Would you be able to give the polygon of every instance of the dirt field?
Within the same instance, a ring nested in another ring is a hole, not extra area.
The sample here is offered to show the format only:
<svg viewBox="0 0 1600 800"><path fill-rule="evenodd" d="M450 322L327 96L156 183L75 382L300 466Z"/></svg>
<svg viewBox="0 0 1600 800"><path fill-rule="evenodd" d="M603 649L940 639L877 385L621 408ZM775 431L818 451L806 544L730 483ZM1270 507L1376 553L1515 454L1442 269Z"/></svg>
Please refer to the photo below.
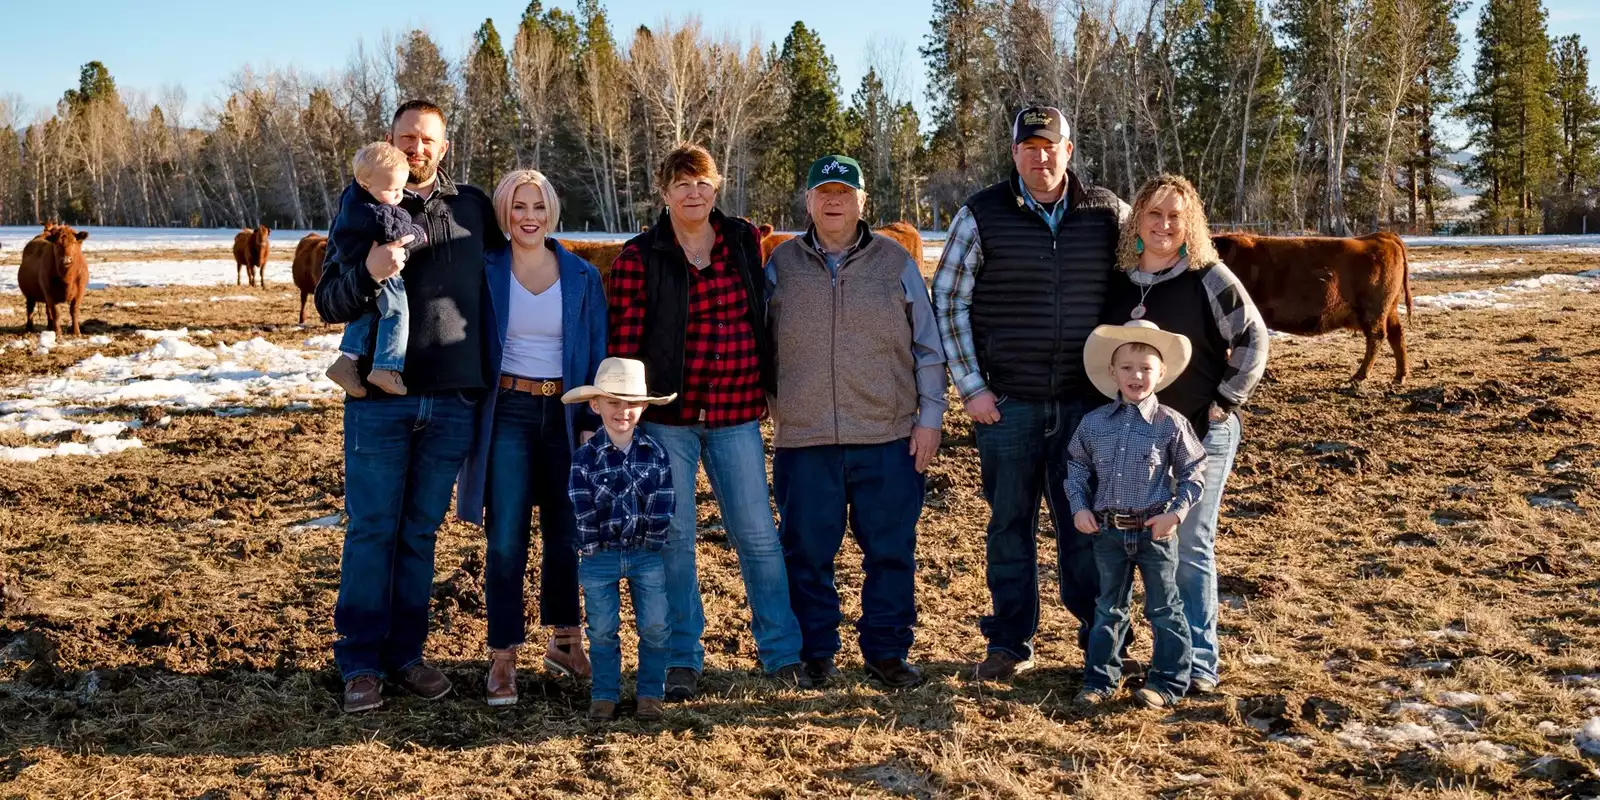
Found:
<svg viewBox="0 0 1600 800"><path fill-rule="evenodd" d="M380 712L342 716L330 648L342 529L294 526L342 510L341 407L330 400L281 404L234 417L209 410L107 411L105 419L143 416L142 448L100 458L61 457L0 467L0 797L183 798L280 797L1238 797L1243 798L1600 796L1600 776L1579 747L1584 723L1600 715L1600 436L1599 432L1600 295L1558 287L1515 295L1511 310L1420 310L1409 332L1415 372L1403 391L1343 385L1363 347L1354 335L1274 340L1269 374L1246 413L1244 443L1226 495L1219 539L1225 695L1154 713L1121 703L1087 713L1072 706L1081 658L1055 593L1054 546L1042 535L1040 667L1010 685L976 684L962 675L983 652L976 621L987 607L977 460L967 418L950 413L921 529L918 634L913 656L931 679L916 691L885 694L866 682L847 644L841 689L780 692L758 677L736 562L710 503L702 506L701 570L708 618L706 696L669 709L664 723L582 724L585 690L546 679L524 654L521 706L493 712L483 705L482 533L455 522L440 531L431 658L456 680L457 694L435 704L392 694ZM273 262L275 283L256 303L207 302L221 287L100 290L87 301L83 333L110 341L37 353L28 345L0 349L0 390L59 372L93 354L128 356L152 347L137 328L208 328L221 344L260 338L288 347L329 329L296 327L286 263ZM1600 266L1592 251L1413 250L1415 294L1457 292ZM847 547L839 577L850 620L860 594L859 551ZM0 297L0 342L20 340L21 301ZM1373 374L1387 377L1393 365L1385 352ZM0 432L0 445L39 444ZM1451 265L1494 262L1476 273Z"/></svg>

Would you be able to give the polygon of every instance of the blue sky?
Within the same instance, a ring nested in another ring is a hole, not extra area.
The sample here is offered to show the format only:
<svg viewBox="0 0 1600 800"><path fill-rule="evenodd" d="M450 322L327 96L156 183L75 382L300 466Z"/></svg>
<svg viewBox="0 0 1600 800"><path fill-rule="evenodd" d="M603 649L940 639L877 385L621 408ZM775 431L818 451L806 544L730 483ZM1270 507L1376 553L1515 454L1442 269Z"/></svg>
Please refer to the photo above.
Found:
<svg viewBox="0 0 1600 800"><path fill-rule="evenodd" d="M94 0L74 4L64 22L62 7L31 0L4 0L10 30L35 32L7 37L0 74L0 96L17 96L32 111L51 108L64 91L75 86L80 65L91 60L105 61L121 88L144 90L155 97L165 85L182 84L187 90L190 112L221 97L225 80L242 66L294 66L307 73L320 74L343 66L360 37L372 46L384 30L428 29L452 57L464 52L475 29L489 16L507 39L527 3L515 0L445 2L414 0L360 3L290 0L246 6L217 0L144 3ZM675 17L694 11L708 31L760 36L764 42L780 41L797 17L819 31L837 65L846 97L866 70L868 44L877 43L899 52L909 90L922 106L922 66L916 51L928 29L932 0L858 0L807 0L774 12L781 5L740 0L704 0L681 5ZM1551 36L1579 33L1597 62L1590 76L1600 86L1600 4L1593 0L1548 0ZM658 23L669 4L639 0L605 0L619 40L637 25ZM1463 67L1469 68L1474 48L1471 38L1482 0L1475 0L1461 20L1469 41ZM571 9L573 0L557 0L550 4Z"/></svg>

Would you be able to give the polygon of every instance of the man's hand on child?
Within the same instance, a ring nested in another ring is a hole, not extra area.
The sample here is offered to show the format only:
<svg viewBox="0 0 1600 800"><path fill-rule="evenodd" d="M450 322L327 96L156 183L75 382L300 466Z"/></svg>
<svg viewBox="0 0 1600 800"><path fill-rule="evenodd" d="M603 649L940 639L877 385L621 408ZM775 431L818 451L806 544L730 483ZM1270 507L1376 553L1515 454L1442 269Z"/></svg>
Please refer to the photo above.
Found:
<svg viewBox="0 0 1600 800"><path fill-rule="evenodd" d="M1153 517L1146 521L1145 526L1152 530L1152 539L1156 541L1164 541L1172 536L1181 521L1180 517L1174 513L1166 513Z"/></svg>
<svg viewBox="0 0 1600 800"><path fill-rule="evenodd" d="M1073 518L1074 526L1079 532L1087 534L1099 534L1099 526L1093 512L1086 510L1080 510L1074 514Z"/></svg>
<svg viewBox="0 0 1600 800"><path fill-rule="evenodd" d="M408 234L400 239L388 244L375 243L368 253L365 265L374 281L380 282L399 273L405 262L406 253L404 246L412 241L414 237Z"/></svg>

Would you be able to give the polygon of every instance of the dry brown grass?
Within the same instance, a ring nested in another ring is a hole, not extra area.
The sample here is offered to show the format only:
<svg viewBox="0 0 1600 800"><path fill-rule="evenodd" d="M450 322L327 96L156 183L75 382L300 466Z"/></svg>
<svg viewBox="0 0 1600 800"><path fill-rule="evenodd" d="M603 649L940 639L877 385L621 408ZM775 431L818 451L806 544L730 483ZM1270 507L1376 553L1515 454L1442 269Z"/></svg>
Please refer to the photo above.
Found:
<svg viewBox="0 0 1600 800"><path fill-rule="evenodd" d="M1275 341L1269 377L1251 405L1219 536L1226 697L1194 701L1164 715L1120 706L1090 714L1071 707L1079 661L1066 612L1046 601L1038 644L1040 667L1008 686L975 684L960 675L983 650L975 621L987 606L976 456L966 418L950 414L921 529L918 638L913 653L931 679L916 691L886 694L865 681L848 647L844 686L824 692L778 691L758 676L736 563L711 504L703 504L700 554L708 621L708 694L650 727L628 720L599 731L579 722L583 690L543 678L525 658L521 706L493 713L482 704L484 615L473 587L484 544L477 529L451 522L440 533L434 629L427 653L457 680L457 696L434 704L396 696L378 713L342 716L330 650L340 547L338 531L289 532L288 525L342 508L338 405L229 418L194 412L140 434L147 448L104 459L0 466L0 797L1048 797L1557 797L1600 793L1570 734L1600 702L1560 676L1600 673L1600 527L1596 526L1600 396L1591 386L1600 355L1600 295L1544 293L1516 312L1420 312L1410 333L1415 375L1404 391L1341 385L1361 353L1355 336ZM107 354L140 350L132 329L185 325L215 329L221 339L301 340L288 290L263 293L264 303L176 303L213 293L209 287L92 292L84 332L116 337ZM5 382L60 370L88 351L10 352L0 353ZM859 552L848 546L839 573L849 618L860 599ZM1408 722L1443 732L1440 741L1388 743L1372 732ZM1416 282L1418 294L1508 282L1493 274ZM1593 258L1526 253L1537 271L1591 268ZM1053 545L1041 538L1041 590L1055 596ZM1538 492L1571 498L1579 512L1529 506ZM1480 702L1449 710L1448 691L1480 694ZM1351 746L1351 732L1364 729L1372 747ZM0 325L20 327L20 307Z"/></svg>

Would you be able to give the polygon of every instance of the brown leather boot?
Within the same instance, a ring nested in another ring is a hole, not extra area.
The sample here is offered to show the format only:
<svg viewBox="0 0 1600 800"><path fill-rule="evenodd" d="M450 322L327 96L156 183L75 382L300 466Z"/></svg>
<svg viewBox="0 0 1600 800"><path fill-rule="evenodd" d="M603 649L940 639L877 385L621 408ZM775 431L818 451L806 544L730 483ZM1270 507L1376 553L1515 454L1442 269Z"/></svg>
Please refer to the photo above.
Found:
<svg viewBox="0 0 1600 800"><path fill-rule="evenodd" d="M327 370L324 375L341 387L349 395L353 397L362 398L367 395L367 390L362 383L357 362L353 359L341 354Z"/></svg>
<svg viewBox="0 0 1600 800"><path fill-rule="evenodd" d="M402 396L407 394L407 390L404 384L400 373L396 371L374 369L367 374L367 382L389 394Z"/></svg>
<svg viewBox="0 0 1600 800"><path fill-rule="evenodd" d="M582 680L590 677L591 665L583 647L582 629L574 626L565 627L555 627L544 657L544 663L547 668L568 677Z"/></svg>
<svg viewBox="0 0 1600 800"><path fill-rule="evenodd" d="M516 680L517 647L503 649L490 649L490 667L486 682L486 698L488 706L495 707L515 705L518 700Z"/></svg>

